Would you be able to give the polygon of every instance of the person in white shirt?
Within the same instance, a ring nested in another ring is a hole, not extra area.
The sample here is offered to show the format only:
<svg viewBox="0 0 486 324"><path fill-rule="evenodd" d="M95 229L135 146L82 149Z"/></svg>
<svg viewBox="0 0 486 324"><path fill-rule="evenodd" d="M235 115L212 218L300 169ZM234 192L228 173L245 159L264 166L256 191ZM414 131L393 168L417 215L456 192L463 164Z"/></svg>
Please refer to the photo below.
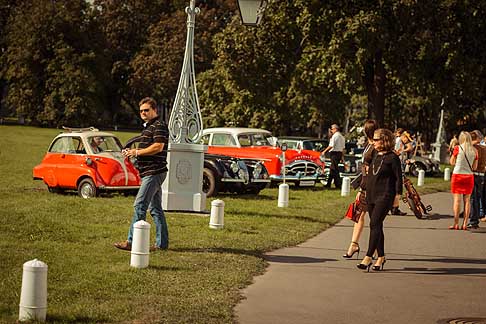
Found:
<svg viewBox="0 0 486 324"><path fill-rule="evenodd" d="M323 156L329 150L330 154L331 163L329 177L326 187L330 188L333 180L336 188L341 188L342 182L339 171L339 164L343 159L343 154L345 147L345 138L341 133L338 124L332 124L331 129L332 136L331 138L328 147L322 152Z"/></svg>

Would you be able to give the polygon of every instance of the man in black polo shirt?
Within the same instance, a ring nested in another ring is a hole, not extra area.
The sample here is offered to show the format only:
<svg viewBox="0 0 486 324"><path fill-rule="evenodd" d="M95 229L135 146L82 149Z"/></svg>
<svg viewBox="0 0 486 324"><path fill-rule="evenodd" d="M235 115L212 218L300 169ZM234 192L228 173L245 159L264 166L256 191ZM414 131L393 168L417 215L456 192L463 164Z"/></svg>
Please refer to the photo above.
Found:
<svg viewBox="0 0 486 324"><path fill-rule="evenodd" d="M143 130L141 135L142 139L137 149L128 149L123 151L124 156L129 157L136 157L138 162L138 167L142 182L135 200L134 207L134 212L128 235L127 241L115 243L115 247L125 250L131 250L133 235L133 226L137 221L146 219L146 213L148 209L154 220L156 231L156 245L151 247L151 251L158 249L167 249L169 244L168 235L168 229L162 205L162 190L161 186L167 175L167 149L169 136L169 132L166 124L158 120L157 106L154 98L146 97L139 102L141 118L145 121Z"/></svg>

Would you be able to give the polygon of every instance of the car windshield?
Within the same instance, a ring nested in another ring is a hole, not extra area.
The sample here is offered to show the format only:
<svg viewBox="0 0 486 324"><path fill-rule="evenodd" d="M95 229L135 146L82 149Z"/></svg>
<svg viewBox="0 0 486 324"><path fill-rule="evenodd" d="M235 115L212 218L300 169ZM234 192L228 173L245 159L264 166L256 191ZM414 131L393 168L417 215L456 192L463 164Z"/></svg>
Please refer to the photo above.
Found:
<svg viewBox="0 0 486 324"><path fill-rule="evenodd" d="M328 141L324 140L306 140L304 141L303 142L303 149L306 150L321 151L325 149L328 145Z"/></svg>
<svg viewBox="0 0 486 324"><path fill-rule="evenodd" d="M122 148L122 147L118 139L118 138L111 136L95 136L91 137L88 137L88 142L94 147L92 148L98 147L100 151L109 152L120 152Z"/></svg>
<svg viewBox="0 0 486 324"><path fill-rule="evenodd" d="M272 146L271 141L270 143L271 134L263 133L249 133L247 134L242 134L238 135L238 140L240 144L240 146L244 147L247 146Z"/></svg>
<svg viewBox="0 0 486 324"><path fill-rule="evenodd" d="M287 149L299 149L298 145L298 141L296 140L283 139L279 139L278 141L279 145L283 144L283 143L287 144Z"/></svg>

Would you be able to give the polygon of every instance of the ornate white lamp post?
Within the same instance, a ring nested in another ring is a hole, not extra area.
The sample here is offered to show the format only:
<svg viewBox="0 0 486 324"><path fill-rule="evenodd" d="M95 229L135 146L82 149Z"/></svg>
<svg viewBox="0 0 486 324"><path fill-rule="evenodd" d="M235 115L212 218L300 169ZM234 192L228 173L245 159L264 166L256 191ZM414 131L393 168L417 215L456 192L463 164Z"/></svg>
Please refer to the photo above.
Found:
<svg viewBox="0 0 486 324"><path fill-rule="evenodd" d="M186 7L187 19L187 35L185 53L181 75L176 96L169 121L170 140L168 156L169 172L168 176L162 187L163 191L163 206L165 210L201 212L205 210L206 196L202 191L202 186L204 159L204 153L207 149L204 145L198 144L202 134L202 121L196 87L194 67L193 50L195 17L200 11L195 5L195 0L190 0L190 6Z"/></svg>
<svg viewBox="0 0 486 324"><path fill-rule="evenodd" d="M443 163L449 163L449 156L447 151L448 145L447 147L444 125L444 111L445 110L441 109L440 120L439 126L437 134L435 143L432 143L431 145L433 153L433 158ZM445 102L442 98L441 107L443 107Z"/></svg>
<svg viewBox="0 0 486 324"><path fill-rule="evenodd" d="M199 143L202 133L202 120L196 87L193 52L195 17L201 10L195 6L195 0L190 0L190 5L185 10L188 16L187 21L187 34L184 60L177 92L169 122L170 139L168 157L169 171L168 176L163 185L163 206L164 210L183 211L191 211L200 212L205 210L206 196L202 191L204 156L207 147ZM256 25L260 22L266 2L265 0L238 0L238 6L243 25Z"/></svg>

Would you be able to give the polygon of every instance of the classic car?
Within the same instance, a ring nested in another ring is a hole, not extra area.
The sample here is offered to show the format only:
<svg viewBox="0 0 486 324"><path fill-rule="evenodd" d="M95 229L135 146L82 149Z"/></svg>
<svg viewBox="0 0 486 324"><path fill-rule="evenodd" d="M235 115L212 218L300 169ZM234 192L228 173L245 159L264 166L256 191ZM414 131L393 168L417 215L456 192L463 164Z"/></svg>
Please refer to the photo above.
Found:
<svg viewBox="0 0 486 324"><path fill-rule="evenodd" d="M272 183L275 184L283 181L285 175L285 180L298 186L313 186L318 182L325 178L324 173L325 165L318 152L311 151L305 152L290 149L284 152L277 146L272 144L274 138L270 132L265 130L252 128L211 128L203 130L202 143L208 145L208 154L220 154L245 159L257 159L262 161L268 172Z"/></svg>
<svg viewBox="0 0 486 324"><path fill-rule="evenodd" d="M240 159L223 155L205 154L204 158L203 181L203 191L209 197L213 196L220 192L228 192L241 194L246 193L258 194L263 189L267 186L270 181L268 173L265 167L261 161L250 159Z"/></svg>
<svg viewBox="0 0 486 324"><path fill-rule="evenodd" d="M267 170L261 161L250 159L240 159L219 154L206 154L204 156L203 181L203 186L202 191L206 193L207 197L211 197L223 192L238 193L250 193L257 194L268 185L270 181ZM142 138L139 135L128 140L123 148L136 147ZM136 158L132 158L131 161L135 166L137 162Z"/></svg>
<svg viewBox="0 0 486 324"><path fill-rule="evenodd" d="M65 132L56 136L50 145L41 163L33 168L33 179L44 181L50 192L61 192L67 190L76 190L81 197L86 198L94 197L103 191L133 191L139 188L140 184L139 173L130 161L121 154L122 146L117 137L110 133L98 131L94 128L65 128Z"/></svg>
<svg viewBox="0 0 486 324"><path fill-rule="evenodd" d="M440 170L440 162L437 160L428 157L416 155L411 157L408 161L405 169L405 173L408 173L418 178L419 170L424 170L426 174L431 175L437 174Z"/></svg>
<svg viewBox="0 0 486 324"><path fill-rule="evenodd" d="M278 145L285 143L289 149L294 149L309 154L309 151L320 153L329 145L329 139L321 139L309 137L302 137L291 136L287 137L278 137ZM344 163L339 163L340 176L342 177L346 176L352 179L358 176L361 171L361 154L353 152L361 152L360 149L352 145L346 145L346 152L350 152L344 155ZM329 169L331 162L329 156L326 154L325 160L326 166L324 178L321 182L326 185L329 177Z"/></svg>

